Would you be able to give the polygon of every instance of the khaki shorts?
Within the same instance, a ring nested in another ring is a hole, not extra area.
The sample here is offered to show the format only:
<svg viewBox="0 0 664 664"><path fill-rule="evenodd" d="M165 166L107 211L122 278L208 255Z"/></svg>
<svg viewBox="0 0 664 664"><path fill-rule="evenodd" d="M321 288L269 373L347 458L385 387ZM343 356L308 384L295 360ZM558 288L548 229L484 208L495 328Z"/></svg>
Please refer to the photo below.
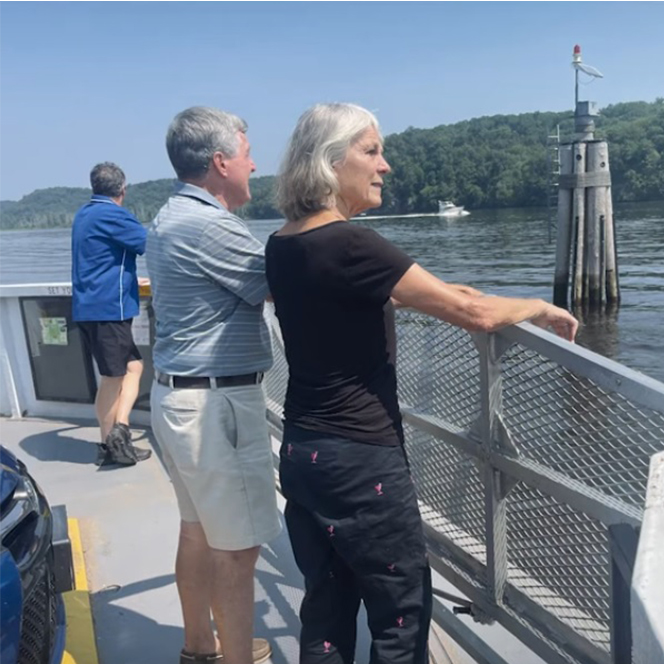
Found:
<svg viewBox="0 0 664 664"><path fill-rule="evenodd" d="M266 543L276 537L281 529L277 507L274 468L265 413L266 406L261 385L253 385L212 389L173 389L154 381L151 393L152 427L174 487L183 521L201 523L210 547L227 551L247 549Z"/></svg>

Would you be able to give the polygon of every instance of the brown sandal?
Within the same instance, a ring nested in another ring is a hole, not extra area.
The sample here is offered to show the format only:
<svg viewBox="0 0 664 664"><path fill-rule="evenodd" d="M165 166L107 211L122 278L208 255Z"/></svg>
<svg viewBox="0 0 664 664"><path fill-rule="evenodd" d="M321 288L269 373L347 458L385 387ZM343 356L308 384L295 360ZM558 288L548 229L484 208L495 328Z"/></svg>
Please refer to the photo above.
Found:
<svg viewBox="0 0 664 664"><path fill-rule="evenodd" d="M202 654L190 653L184 650L182 650L180 654L180 664L220 664L223 660L223 655L218 653Z"/></svg>
<svg viewBox="0 0 664 664"><path fill-rule="evenodd" d="M221 664L223 661L223 654L214 653L208 654L200 654L192 653L182 650L180 656L180 664ZM252 652L254 664L261 664L270 658L272 651L270 644L266 639L260 638L254 638L252 642Z"/></svg>

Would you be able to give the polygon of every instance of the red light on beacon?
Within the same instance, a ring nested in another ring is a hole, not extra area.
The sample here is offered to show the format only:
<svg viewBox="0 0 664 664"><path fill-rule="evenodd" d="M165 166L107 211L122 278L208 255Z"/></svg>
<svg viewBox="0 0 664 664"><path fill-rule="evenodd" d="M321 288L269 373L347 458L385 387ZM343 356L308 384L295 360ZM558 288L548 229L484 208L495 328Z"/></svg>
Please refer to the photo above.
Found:
<svg viewBox="0 0 664 664"><path fill-rule="evenodd" d="M575 45L573 51L573 63L580 63L581 61L581 48L579 45Z"/></svg>
<svg viewBox="0 0 664 664"><path fill-rule="evenodd" d="M581 49L580 45L575 45L573 51L574 55L579 54L581 53Z"/></svg>

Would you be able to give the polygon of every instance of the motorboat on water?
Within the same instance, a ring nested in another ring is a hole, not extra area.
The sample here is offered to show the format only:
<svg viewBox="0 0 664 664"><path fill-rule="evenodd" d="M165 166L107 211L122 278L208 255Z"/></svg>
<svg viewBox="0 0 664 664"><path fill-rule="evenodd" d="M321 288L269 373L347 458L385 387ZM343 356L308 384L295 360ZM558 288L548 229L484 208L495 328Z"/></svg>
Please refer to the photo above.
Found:
<svg viewBox="0 0 664 664"><path fill-rule="evenodd" d="M455 218L469 216L469 212L465 210L464 206L457 206L450 201L442 201L438 200L438 216L450 218Z"/></svg>
<svg viewBox="0 0 664 664"><path fill-rule="evenodd" d="M425 212L405 213L381 215L367 215L367 213L363 213L353 218L353 220L364 221L370 221L395 218L398 219L419 218L430 217L441 217L451 219L469 216L470 212L466 211L464 206L457 206L450 201L442 201L438 200L438 212Z"/></svg>

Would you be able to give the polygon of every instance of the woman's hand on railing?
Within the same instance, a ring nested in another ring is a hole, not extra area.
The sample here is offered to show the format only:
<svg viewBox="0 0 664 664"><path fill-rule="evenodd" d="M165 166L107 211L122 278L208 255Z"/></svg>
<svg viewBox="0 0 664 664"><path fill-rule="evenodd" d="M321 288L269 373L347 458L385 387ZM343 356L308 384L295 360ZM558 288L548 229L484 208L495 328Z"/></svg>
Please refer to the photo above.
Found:
<svg viewBox="0 0 664 664"><path fill-rule="evenodd" d="M573 342L578 329L578 320L566 310L547 303L547 305L543 313L530 320L533 324L545 329L550 328L560 337L569 341Z"/></svg>

